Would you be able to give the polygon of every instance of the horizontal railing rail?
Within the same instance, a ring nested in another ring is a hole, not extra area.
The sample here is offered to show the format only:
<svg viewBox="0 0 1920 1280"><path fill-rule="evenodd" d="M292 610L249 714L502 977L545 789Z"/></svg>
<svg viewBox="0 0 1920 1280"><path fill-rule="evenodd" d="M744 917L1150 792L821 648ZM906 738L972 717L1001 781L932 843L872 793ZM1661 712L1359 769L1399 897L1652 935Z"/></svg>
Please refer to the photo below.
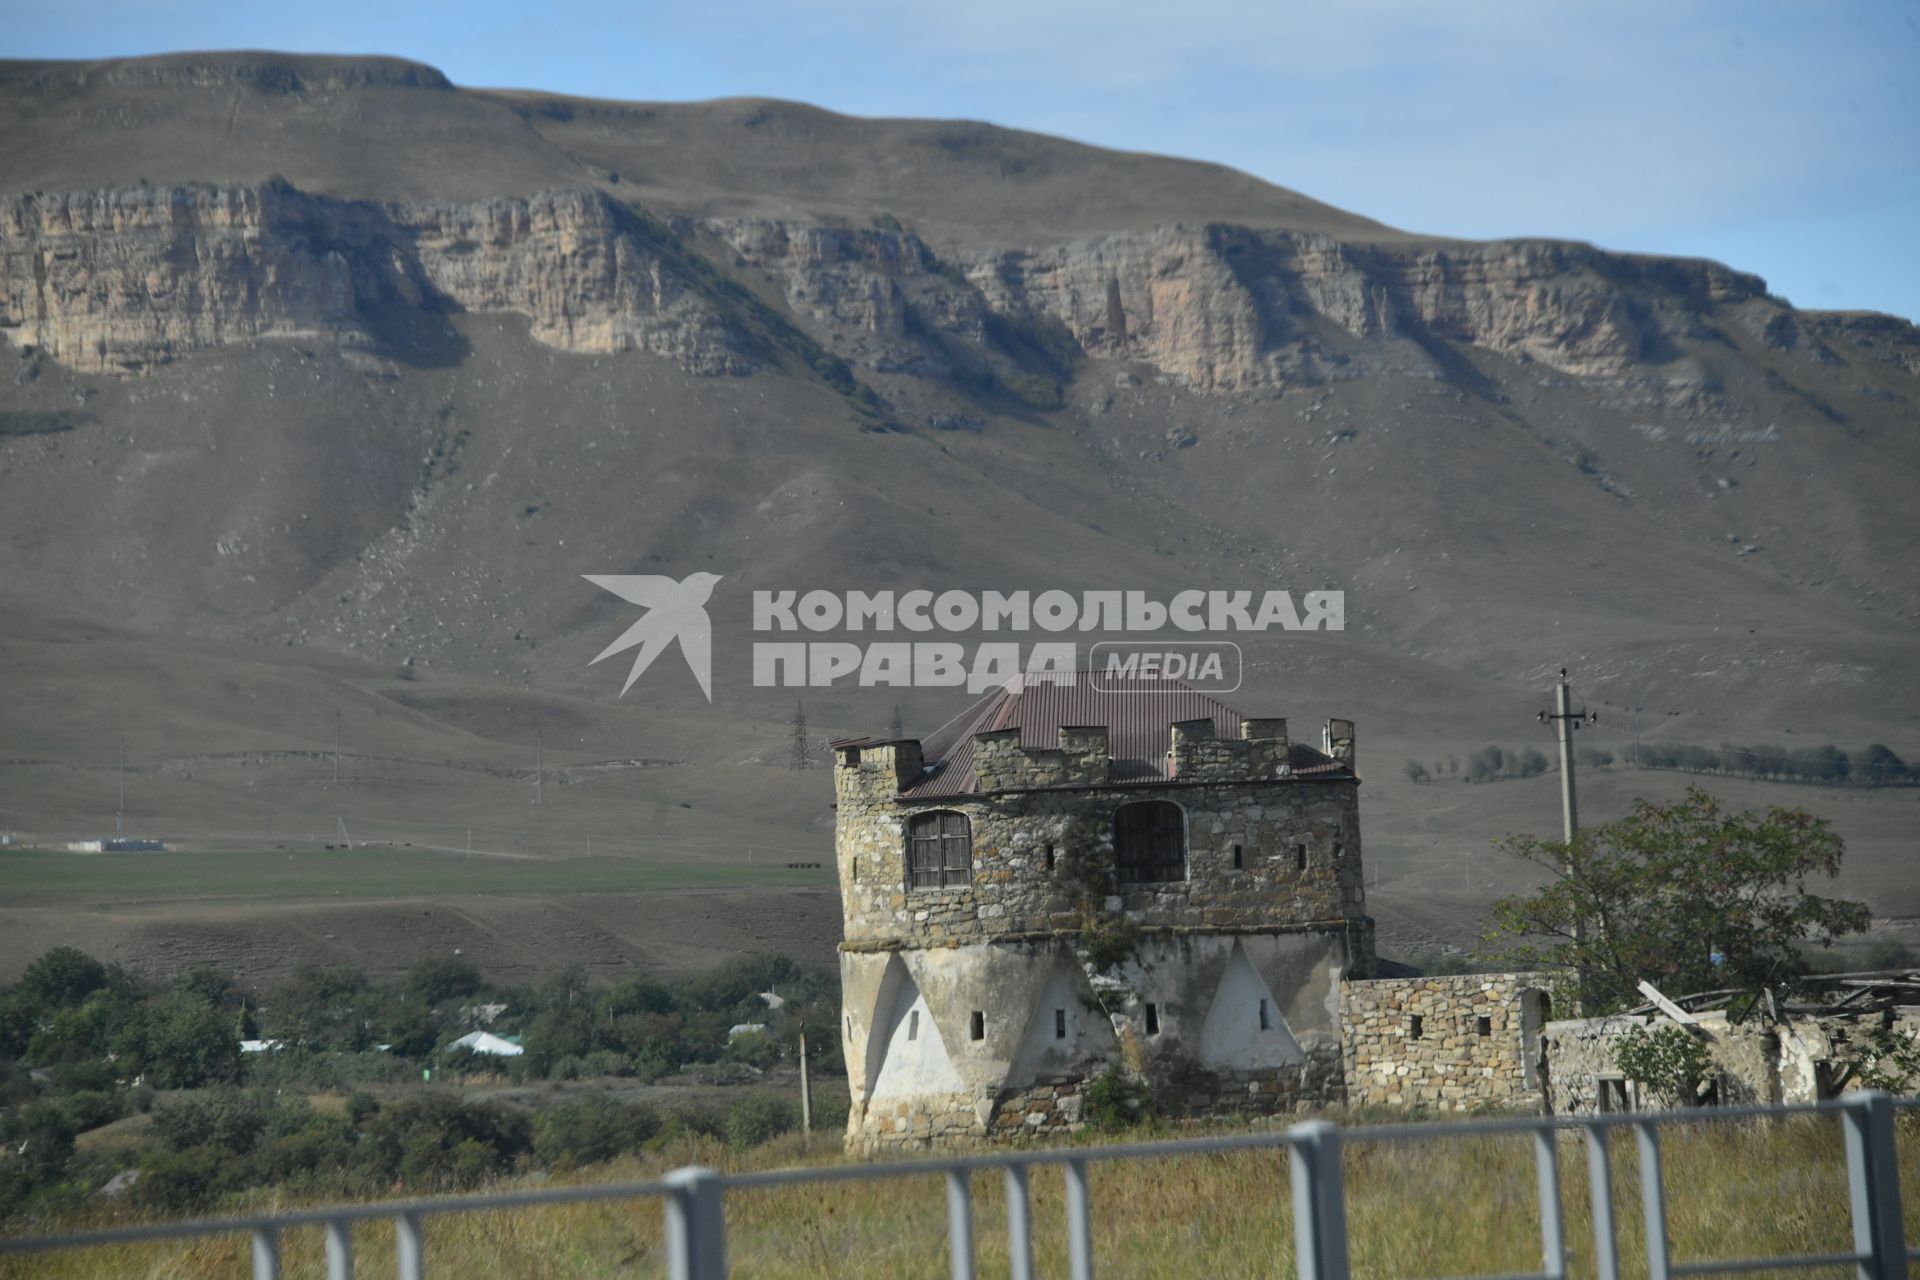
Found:
<svg viewBox="0 0 1920 1280"><path fill-rule="evenodd" d="M724 1174L698 1167L675 1170L659 1180L336 1206L260 1215L100 1229L62 1235L0 1238L0 1254L18 1254L221 1235L249 1237L254 1280L278 1280L282 1232L317 1225L323 1232L328 1280L351 1280L354 1269L353 1228L374 1220L394 1223L399 1280L424 1280L426 1219L477 1211L655 1198L663 1202L668 1275L675 1280L719 1280L727 1274L725 1200L729 1192L796 1185L924 1177L942 1177L946 1186L950 1275L956 1280L971 1280L975 1272L972 1185L974 1174L998 1172L1004 1180L1011 1280L1032 1280L1034 1273L1030 1182L1034 1170L1059 1166L1064 1180L1068 1254L1072 1280L1091 1280L1094 1272L1090 1164L1284 1148L1288 1152L1298 1280L1347 1280L1349 1261L1342 1152L1347 1143L1426 1142L1471 1136L1526 1134L1533 1136L1542 1266L1539 1271L1469 1280L1566 1280L1569 1258L1560 1182L1560 1134L1576 1131L1585 1142L1593 1236L1593 1271L1600 1280L1618 1280L1620 1273L1611 1153L1613 1135L1628 1129L1636 1142L1648 1279L1852 1267L1858 1280L1906 1280L1909 1260L1920 1256L1905 1245L1893 1114L1920 1102L1864 1092L1818 1103L1582 1116L1518 1117L1345 1127L1314 1119L1278 1131L1069 1148L993 1151L909 1160ZM1845 1252L1675 1262L1671 1257L1659 1131L1680 1125L1784 1118L1798 1115L1835 1115L1843 1128L1853 1249Z"/></svg>

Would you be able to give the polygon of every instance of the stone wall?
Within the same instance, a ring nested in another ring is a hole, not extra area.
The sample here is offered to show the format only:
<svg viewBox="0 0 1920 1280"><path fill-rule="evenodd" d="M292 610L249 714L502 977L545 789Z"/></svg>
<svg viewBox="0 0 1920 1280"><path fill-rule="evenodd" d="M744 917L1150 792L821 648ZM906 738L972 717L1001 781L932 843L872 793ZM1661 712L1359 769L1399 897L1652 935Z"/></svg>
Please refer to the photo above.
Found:
<svg viewBox="0 0 1920 1280"><path fill-rule="evenodd" d="M1539 1035L1545 1007L1545 992L1537 975L1507 973L1356 981L1344 983L1341 1027L1347 1099L1355 1105L1368 1103L1460 1111L1488 1108L1537 1109L1542 1101L1538 1067Z"/></svg>
<svg viewBox="0 0 1920 1280"><path fill-rule="evenodd" d="M1549 1104L1555 1114L1591 1114L1604 1110L1632 1109L1693 1105L1696 1100L1649 1096L1639 1084L1624 1080L1616 1059L1622 1038L1639 1028L1677 1025L1662 1015L1623 1015L1549 1023L1544 1032ZM1732 1026L1723 1011L1700 1013L1696 1031L1709 1050L1717 1072L1716 1097L1721 1105L1769 1104L1788 1100L1781 1091L1781 1044L1777 1032L1756 1016ZM1603 1098L1603 1082L1612 1082L1613 1095Z"/></svg>
<svg viewBox="0 0 1920 1280"><path fill-rule="evenodd" d="M854 764L843 750L836 768L838 870L845 915L845 944L851 948L950 945L1079 929L1090 893L1104 912L1126 915L1146 930L1340 929L1365 916L1356 782L1351 778L1272 777L1140 784L1085 782L920 801L896 801L899 784L920 770L917 744L863 745ZM1120 805L1139 800L1171 800L1187 815L1187 880L1123 886L1113 881L1113 814ZM934 809L956 810L970 819L973 858L971 884L938 889L908 887L906 832L910 815ZM1062 774L1091 773L1095 749L1071 742L1057 753ZM999 748L998 734L980 738L982 748ZM1237 742L1229 745L1264 754L1270 748Z"/></svg>
<svg viewBox="0 0 1920 1280"><path fill-rule="evenodd" d="M886 951L843 951L844 1044L852 1098L847 1137L852 1150L877 1150L1072 1132L1085 1123L1088 1087L1111 1071L1165 1116L1274 1115L1344 1097L1335 1009L1348 955L1339 934L1295 933L1263 936L1165 935L1142 938L1129 960L1099 970L1067 938Z"/></svg>

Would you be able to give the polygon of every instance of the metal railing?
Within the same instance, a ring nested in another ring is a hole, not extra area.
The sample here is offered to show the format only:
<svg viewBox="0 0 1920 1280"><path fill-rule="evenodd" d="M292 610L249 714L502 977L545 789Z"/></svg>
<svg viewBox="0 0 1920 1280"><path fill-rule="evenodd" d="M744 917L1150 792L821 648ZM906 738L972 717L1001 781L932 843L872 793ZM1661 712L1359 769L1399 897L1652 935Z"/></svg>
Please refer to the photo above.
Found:
<svg viewBox="0 0 1920 1280"><path fill-rule="evenodd" d="M46 1237L0 1238L0 1253L28 1253L213 1235L250 1236L254 1280L279 1280L281 1234L289 1228L322 1227L328 1280L351 1280L354 1271L353 1230L356 1223L388 1219L395 1224L398 1280L424 1280L426 1218L486 1210L649 1198L663 1201L668 1275L674 1280L720 1280L727 1275L725 1203L729 1192L781 1186L939 1175L946 1181L949 1268L953 1280L970 1280L975 1275L973 1176L997 1171L1004 1179L1011 1280L1034 1280L1031 1174L1048 1165L1063 1169L1070 1272L1073 1280L1092 1280L1094 1265L1089 1164L1275 1148L1288 1150L1298 1280L1345 1280L1350 1275L1342 1148L1350 1143L1427 1141L1508 1133L1534 1136L1542 1266L1540 1271L1482 1280L1565 1280L1569 1256L1560 1186L1559 1133L1572 1129L1583 1135L1589 1173L1594 1271L1599 1280L1618 1280L1620 1273L1610 1147L1616 1130L1631 1129L1637 1146L1648 1280L1729 1273L1851 1267L1858 1280L1906 1280L1909 1260L1920 1256L1905 1246L1893 1115L1896 1109L1920 1107L1920 1101L1866 1092L1823 1103L1569 1117L1525 1117L1347 1128L1316 1119L1275 1132L1066 1149L1001 1151L910 1161L843 1165L725 1175L700 1167L677 1169L658 1181L351 1205L278 1214L117 1228ZM1671 1257L1659 1134L1664 1126L1834 1113L1843 1127L1853 1248L1848 1252L1676 1262Z"/></svg>

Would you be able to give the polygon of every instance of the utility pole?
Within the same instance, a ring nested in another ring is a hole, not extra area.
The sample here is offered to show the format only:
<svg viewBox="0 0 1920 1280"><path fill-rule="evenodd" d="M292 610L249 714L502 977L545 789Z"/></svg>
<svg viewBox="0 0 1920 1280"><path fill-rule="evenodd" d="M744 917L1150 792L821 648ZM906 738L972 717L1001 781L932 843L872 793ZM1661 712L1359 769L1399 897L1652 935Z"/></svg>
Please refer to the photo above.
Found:
<svg viewBox="0 0 1920 1280"><path fill-rule="evenodd" d="M1566 669L1562 667L1556 693L1556 708L1554 712L1540 711L1537 717L1541 723L1553 725L1559 745L1562 802L1563 806L1563 842L1568 848L1567 860L1563 864L1563 871L1570 879L1573 873L1572 847L1578 831L1574 767L1573 734L1581 725L1597 723L1597 714L1582 710L1576 713L1571 708L1571 698ZM1584 937L1584 921L1576 921L1574 927L1576 944Z"/></svg>
<svg viewBox="0 0 1920 1280"><path fill-rule="evenodd" d="M124 818L126 794L127 751L125 735L121 736L120 765L118 783L118 806L116 812L116 836L124 836Z"/></svg>
<svg viewBox="0 0 1920 1280"><path fill-rule="evenodd" d="M1571 710L1571 698L1566 669L1560 671L1561 679L1556 691L1556 708L1554 712L1540 711L1537 717L1541 723L1550 723L1554 726L1559 745L1562 799L1563 803L1563 841L1571 846L1578 830L1574 773L1573 734L1582 724L1597 724L1597 714L1582 710L1576 713Z"/></svg>
<svg viewBox="0 0 1920 1280"><path fill-rule="evenodd" d="M544 777L544 749L543 730L537 729L536 799L536 806L543 804Z"/></svg>
<svg viewBox="0 0 1920 1280"><path fill-rule="evenodd" d="M804 1023L799 1030L799 1052L802 1122L803 1136L810 1136L812 1112L810 1081Z"/></svg>
<svg viewBox="0 0 1920 1280"><path fill-rule="evenodd" d="M333 749L333 782L336 786L340 780L340 729L341 713L336 709Z"/></svg>

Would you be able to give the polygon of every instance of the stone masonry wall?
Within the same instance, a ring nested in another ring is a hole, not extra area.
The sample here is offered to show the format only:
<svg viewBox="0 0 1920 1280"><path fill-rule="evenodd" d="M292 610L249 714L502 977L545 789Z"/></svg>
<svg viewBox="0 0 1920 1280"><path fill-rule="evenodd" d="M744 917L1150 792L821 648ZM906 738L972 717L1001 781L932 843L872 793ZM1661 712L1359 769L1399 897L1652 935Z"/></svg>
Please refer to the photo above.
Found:
<svg viewBox="0 0 1920 1280"><path fill-rule="evenodd" d="M848 1148L862 1154L923 1149L981 1140L1057 1139L1081 1132L1092 1120L1089 1095L1095 1079L1076 1077L1003 1090L984 1124L964 1098L896 1100L875 1104L851 1138ZM1301 1065L1220 1072L1192 1071L1163 1084L1149 1104L1160 1115L1193 1120L1282 1116L1344 1102L1336 1054L1325 1050Z"/></svg>
<svg viewBox="0 0 1920 1280"><path fill-rule="evenodd" d="M1662 1016L1615 1015L1601 1018L1550 1023L1544 1030L1549 1105L1556 1114L1592 1114L1602 1109L1600 1081L1621 1079L1616 1057L1621 1039L1633 1031L1646 1026L1675 1025ZM1698 1032L1710 1053L1719 1076L1718 1100L1723 1106L1782 1102L1779 1065L1780 1049L1776 1033L1756 1019L1730 1026L1723 1012L1701 1013ZM1630 1109L1638 1110L1656 1106L1692 1105L1693 1100L1651 1098L1634 1082L1624 1083Z"/></svg>
<svg viewBox="0 0 1920 1280"><path fill-rule="evenodd" d="M1344 1065L1349 1101L1461 1111L1483 1108L1532 1109L1541 1104L1537 1067L1541 981L1534 975L1509 973L1358 981L1345 983L1342 1028Z"/></svg>
<svg viewBox="0 0 1920 1280"><path fill-rule="evenodd" d="M948 945L1077 929L1089 885L1099 890L1104 908L1129 915L1144 928L1213 930L1335 927L1365 915L1356 785L1352 778L1082 785L962 796L914 803L894 800L903 763L918 771L917 747L907 761L898 754L913 744L862 748L858 764L836 766L838 864L848 947ZM1185 881L1142 885L1113 885L1113 813L1120 805L1139 800L1171 800L1186 813L1188 877ZM908 887L905 828L912 814L935 809L959 811L970 819L974 867L970 885L938 889Z"/></svg>

